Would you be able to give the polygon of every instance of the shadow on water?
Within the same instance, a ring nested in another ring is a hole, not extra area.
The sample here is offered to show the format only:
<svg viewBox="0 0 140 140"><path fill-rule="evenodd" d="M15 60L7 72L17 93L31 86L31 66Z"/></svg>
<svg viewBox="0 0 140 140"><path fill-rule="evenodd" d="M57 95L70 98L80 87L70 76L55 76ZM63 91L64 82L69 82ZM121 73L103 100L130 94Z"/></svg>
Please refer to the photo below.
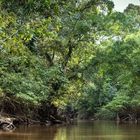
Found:
<svg viewBox="0 0 140 140"><path fill-rule="evenodd" d="M69 125L49 126L51 127L41 126L37 126L23 127L23 126L17 129L13 132L0 132L0 140L140 140L140 125L125 124L121 125L117 125L116 123L112 122L105 122L101 121L93 122L81 121L83 122L78 122L77 124Z"/></svg>

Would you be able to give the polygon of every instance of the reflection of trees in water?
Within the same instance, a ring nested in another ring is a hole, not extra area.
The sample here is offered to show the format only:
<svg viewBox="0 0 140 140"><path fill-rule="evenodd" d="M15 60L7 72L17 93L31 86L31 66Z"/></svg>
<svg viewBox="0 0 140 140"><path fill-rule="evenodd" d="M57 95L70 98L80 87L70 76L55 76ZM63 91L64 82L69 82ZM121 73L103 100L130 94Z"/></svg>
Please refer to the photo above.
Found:
<svg viewBox="0 0 140 140"><path fill-rule="evenodd" d="M55 136L54 140L67 140L67 135L66 130L67 130L65 126L63 127L59 127L59 128L56 135Z"/></svg>
<svg viewBox="0 0 140 140"><path fill-rule="evenodd" d="M21 127L14 132L15 133L4 132L0 132L0 140L131 140L139 140L140 134L139 135L140 126L138 125L131 125L127 124L123 125L116 125L115 123L109 122L105 122L99 121L101 122L81 122L76 125L67 125L61 126L63 125L55 126L48 126L50 127L42 126L35 126L25 127Z"/></svg>
<svg viewBox="0 0 140 140"><path fill-rule="evenodd" d="M58 129L56 134L54 140L113 140L128 140L130 138L134 138L136 139L135 140L139 140L134 137L136 137L135 134L130 136L128 132L127 134L127 128L121 127L116 125L115 123L111 122L104 122L100 121L102 122L80 122L79 124L75 125L70 125L62 127L61 127ZM125 129L122 129L123 128Z"/></svg>
<svg viewBox="0 0 140 140"><path fill-rule="evenodd" d="M54 140L79 140L81 139L78 139L77 135L78 136L79 136L78 131L79 127L78 129L77 125L66 125L59 127L59 128L56 135L55 136Z"/></svg>
<svg viewBox="0 0 140 140"><path fill-rule="evenodd" d="M57 127L55 126L48 127L44 126L31 126L27 127L21 127L14 132L13 133L1 132L0 135L0 140L54 140L55 136L57 133Z"/></svg>

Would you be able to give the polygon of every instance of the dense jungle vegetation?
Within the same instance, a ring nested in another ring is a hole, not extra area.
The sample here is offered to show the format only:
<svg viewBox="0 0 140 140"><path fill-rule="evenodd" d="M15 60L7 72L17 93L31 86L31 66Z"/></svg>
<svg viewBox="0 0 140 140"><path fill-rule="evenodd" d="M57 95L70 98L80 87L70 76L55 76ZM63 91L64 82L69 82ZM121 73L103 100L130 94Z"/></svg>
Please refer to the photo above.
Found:
<svg viewBox="0 0 140 140"><path fill-rule="evenodd" d="M7 114L15 116L24 116L24 117L42 121L54 119L64 120L75 117L86 119L90 118L111 119L120 119L137 120L140 116L140 7L131 4L125 9L123 13L114 11L114 5L112 1L108 0L0 0L0 86L0 102L1 114Z"/></svg>

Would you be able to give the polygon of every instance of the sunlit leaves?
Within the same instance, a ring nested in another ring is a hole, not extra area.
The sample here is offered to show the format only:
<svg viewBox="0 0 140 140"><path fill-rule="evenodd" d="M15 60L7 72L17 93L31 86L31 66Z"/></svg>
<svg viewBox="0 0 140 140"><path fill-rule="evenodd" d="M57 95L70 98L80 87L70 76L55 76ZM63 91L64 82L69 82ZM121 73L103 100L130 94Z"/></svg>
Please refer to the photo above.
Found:
<svg viewBox="0 0 140 140"><path fill-rule="evenodd" d="M112 12L113 4L111 0L87 0L72 1L54 0L21 0L2 0L0 5L1 9L0 18L0 76L2 77L0 80L0 94L12 97L11 99L22 99L26 101L38 104L43 100L48 101L58 107L62 108L68 104L82 109L91 115L100 110L99 114L106 111L110 113L110 111L118 112L130 108L130 105L140 107L137 98L139 99L139 89L140 61L139 40L140 36L139 29L139 22L138 7L131 5L128 8L124 13ZM134 97L132 102L128 100Z"/></svg>

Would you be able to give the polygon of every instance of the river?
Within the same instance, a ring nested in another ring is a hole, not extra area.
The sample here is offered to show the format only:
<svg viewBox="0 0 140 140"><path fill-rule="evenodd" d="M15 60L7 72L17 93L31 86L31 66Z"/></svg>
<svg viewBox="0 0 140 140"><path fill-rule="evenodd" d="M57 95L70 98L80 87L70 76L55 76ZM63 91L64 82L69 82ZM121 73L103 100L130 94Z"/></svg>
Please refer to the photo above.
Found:
<svg viewBox="0 0 140 140"><path fill-rule="evenodd" d="M18 128L13 132L6 132L0 131L0 140L140 140L140 125L128 124L123 124L119 125L113 122L101 121L92 122L82 121L83 122L79 122L72 125L65 125L45 126L21 126Z"/></svg>

